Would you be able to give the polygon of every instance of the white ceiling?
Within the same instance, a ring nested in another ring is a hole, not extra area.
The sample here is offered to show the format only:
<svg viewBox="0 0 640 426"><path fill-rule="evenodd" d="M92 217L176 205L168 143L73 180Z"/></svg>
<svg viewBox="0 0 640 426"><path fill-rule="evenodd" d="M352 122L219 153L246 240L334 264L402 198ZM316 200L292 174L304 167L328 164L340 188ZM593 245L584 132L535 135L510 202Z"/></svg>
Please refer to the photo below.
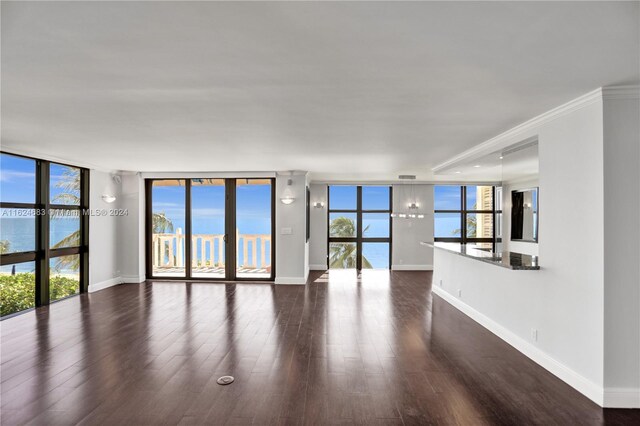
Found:
<svg viewBox="0 0 640 426"><path fill-rule="evenodd" d="M295 2L278 3L158 2L114 3L2 2L2 26L2 150L31 152L106 169L146 171L223 171L310 170L314 179L375 180L395 178L399 173L416 173L421 180L433 179L431 167L530 118L603 85L630 84L639 82L639 2L538 3L518 2L373 3Z"/></svg>

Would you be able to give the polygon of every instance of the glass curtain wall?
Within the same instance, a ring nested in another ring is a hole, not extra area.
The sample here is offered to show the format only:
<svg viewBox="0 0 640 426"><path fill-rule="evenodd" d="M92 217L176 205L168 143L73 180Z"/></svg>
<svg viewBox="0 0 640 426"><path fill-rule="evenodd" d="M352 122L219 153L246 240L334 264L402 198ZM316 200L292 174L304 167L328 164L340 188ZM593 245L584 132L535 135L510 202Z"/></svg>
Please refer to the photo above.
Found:
<svg viewBox="0 0 640 426"><path fill-rule="evenodd" d="M344 186L329 186L329 200L328 205L329 233L328 238L329 268L334 269L389 269L391 253L391 186Z"/></svg>
<svg viewBox="0 0 640 426"><path fill-rule="evenodd" d="M88 212L89 173L87 169L4 153L0 153L0 299L1 315L5 316L30 308L43 305L86 291L88 283Z"/></svg>

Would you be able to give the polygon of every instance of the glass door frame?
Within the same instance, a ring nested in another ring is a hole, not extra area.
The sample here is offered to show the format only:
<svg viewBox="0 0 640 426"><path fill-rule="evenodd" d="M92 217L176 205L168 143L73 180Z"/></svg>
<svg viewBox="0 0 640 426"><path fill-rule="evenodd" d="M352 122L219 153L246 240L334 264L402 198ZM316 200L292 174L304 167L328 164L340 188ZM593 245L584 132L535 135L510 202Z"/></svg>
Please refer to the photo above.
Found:
<svg viewBox="0 0 640 426"><path fill-rule="evenodd" d="M388 269L391 270L392 262L392 244L393 218L390 217L393 206L393 186L389 185L389 210L377 209L362 210L362 190L363 186L387 186L385 185L327 185L327 268L331 270L330 259L330 249L331 243L356 243L356 269L359 273L362 269L362 259L363 255L362 250L363 243L388 243L389 249ZM389 237L363 237L363 215L368 213L385 213L389 215ZM356 214L356 237L331 237L330 233L331 219L331 213L345 213ZM330 198L330 186L355 186L357 191L356 194L356 209L332 209Z"/></svg>
<svg viewBox="0 0 640 426"><path fill-rule="evenodd" d="M192 225L191 220L192 213L191 184L193 179L204 179L198 178L167 177L169 178L145 178L145 261L146 279L176 281L216 281L220 282L231 281L274 281L275 277L276 254L275 227L275 178L269 177L237 177L231 178L215 177L225 181L225 277L192 277ZM236 179L251 179L269 180L271 187L271 247L270 252L271 266L270 277L236 277L236 252L237 248L236 233ZM180 277L170 276L153 276L152 240L153 236L152 222L153 208L153 182L164 180L185 180L185 275Z"/></svg>

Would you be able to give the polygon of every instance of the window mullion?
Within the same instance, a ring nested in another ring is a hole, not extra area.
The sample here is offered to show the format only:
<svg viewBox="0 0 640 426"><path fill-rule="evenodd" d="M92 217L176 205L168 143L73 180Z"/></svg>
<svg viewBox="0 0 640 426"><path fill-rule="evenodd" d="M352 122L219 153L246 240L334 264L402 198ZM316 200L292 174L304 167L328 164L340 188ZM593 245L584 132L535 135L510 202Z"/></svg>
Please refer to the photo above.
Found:
<svg viewBox="0 0 640 426"><path fill-rule="evenodd" d="M42 306L49 303L49 243L50 245L49 236L50 227L49 218L49 162L41 160L37 161L36 203L41 214L36 214L36 227L37 231L36 242L36 306Z"/></svg>

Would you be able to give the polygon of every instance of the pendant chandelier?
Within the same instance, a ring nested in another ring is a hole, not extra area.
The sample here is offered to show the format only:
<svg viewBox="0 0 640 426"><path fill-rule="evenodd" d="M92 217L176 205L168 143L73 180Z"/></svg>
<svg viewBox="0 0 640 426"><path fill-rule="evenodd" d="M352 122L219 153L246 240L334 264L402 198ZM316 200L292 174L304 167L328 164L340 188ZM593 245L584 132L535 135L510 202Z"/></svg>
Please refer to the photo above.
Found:
<svg viewBox="0 0 640 426"><path fill-rule="evenodd" d="M420 206L415 196L415 185L409 183L410 191L410 196L409 198L410 202L406 204L406 208L398 211L394 209L390 215L392 218L411 219L421 219L425 218L425 214L420 210Z"/></svg>

